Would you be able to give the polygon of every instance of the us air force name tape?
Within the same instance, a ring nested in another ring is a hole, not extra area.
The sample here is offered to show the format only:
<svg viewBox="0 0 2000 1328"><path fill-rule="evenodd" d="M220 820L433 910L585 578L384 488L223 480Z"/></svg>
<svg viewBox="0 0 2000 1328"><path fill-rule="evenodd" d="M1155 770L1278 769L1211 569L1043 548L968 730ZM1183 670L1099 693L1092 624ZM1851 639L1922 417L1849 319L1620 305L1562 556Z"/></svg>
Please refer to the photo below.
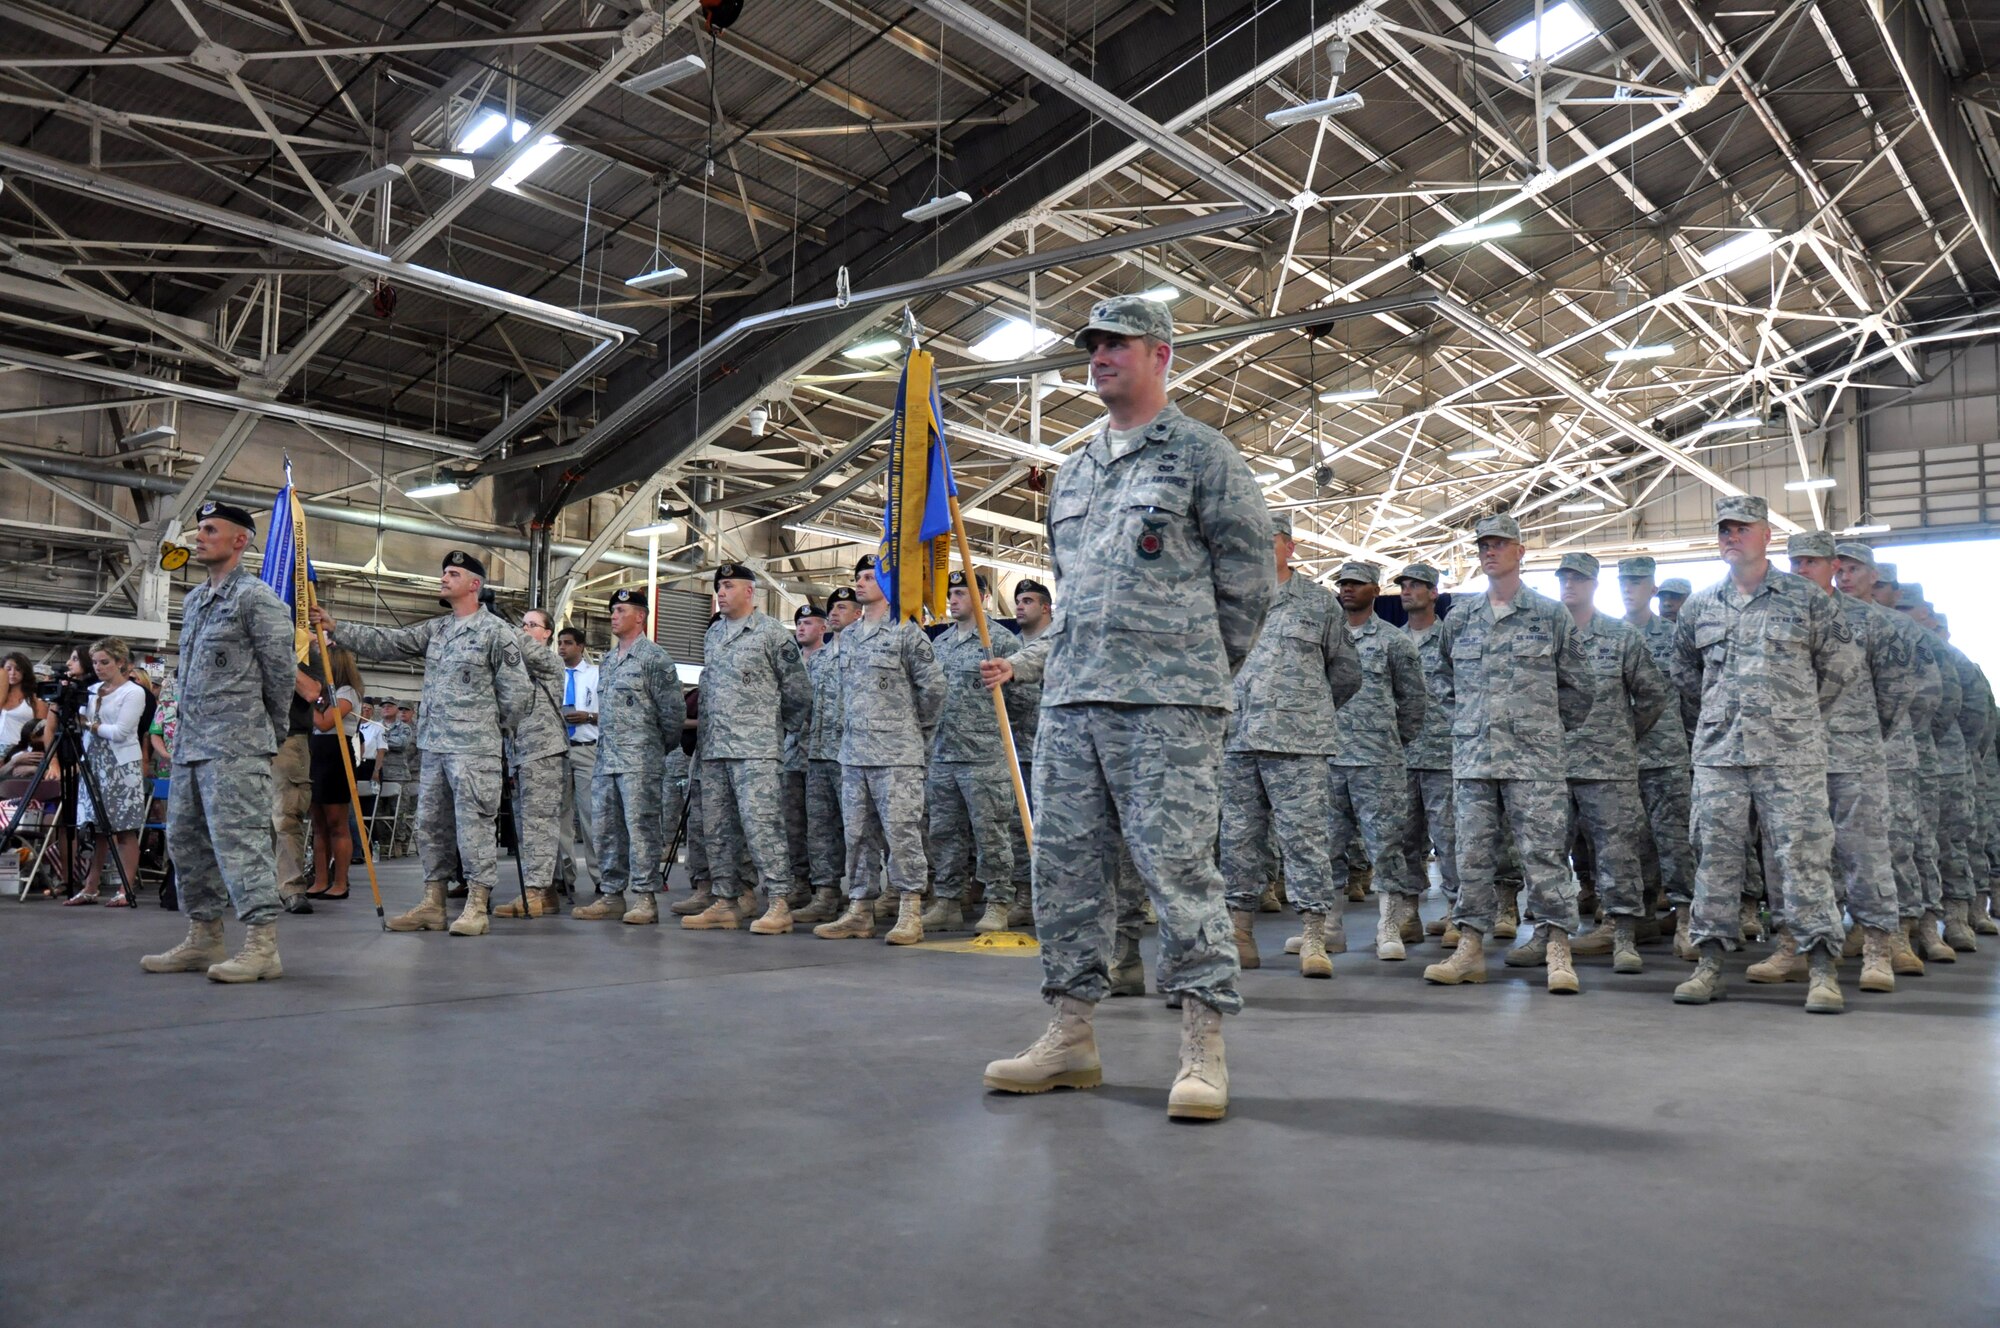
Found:
<svg viewBox="0 0 2000 1328"><path fill-rule="evenodd" d="M197 520L217 519L230 522L253 533L256 529L254 517L247 509L230 503L211 500L204 503L197 512Z"/></svg>
<svg viewBox="0 0 2000 1328"><path fill-rule="evenodd" d="M445 555L442 560L441 569L458 568L483 580L487 578L487 571L482 561L475 556L463 550L454 549Z"/></svg>

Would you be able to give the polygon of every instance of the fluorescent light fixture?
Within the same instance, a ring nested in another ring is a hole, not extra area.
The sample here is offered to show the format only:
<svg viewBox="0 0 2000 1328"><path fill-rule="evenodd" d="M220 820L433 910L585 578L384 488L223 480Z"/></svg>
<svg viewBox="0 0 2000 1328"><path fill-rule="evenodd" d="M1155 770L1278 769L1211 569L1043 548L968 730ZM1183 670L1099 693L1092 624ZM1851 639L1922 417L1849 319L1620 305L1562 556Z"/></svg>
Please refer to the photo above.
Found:
<svg viewBox="0 0 2000 1328"><path fill-rule="evenodd" d="M905 220L919 223L931 220L970 205L972 198L961 189L948 195L937 196L924 203L905 211L902 215Z"/></svg>
<svg viewBox="0 0 2000 1328"><path fill-rule="evenodd" d="M444 171L468 179L473 178L475 171L474 164L470 159L461 157L436 158L431 164Z"/></svg>
<svg viewBox="0 0 2000 1328"><path fill-rule="evenodd" d="M440 479L405 491L405 496L411 499L430 499L456 495L461 492L460 485L456 481Z"/></svg>
<svg viewBox="0 0 2000 1328"><path fill-rule="evenodd" d="M1589 500L1566 503L1558 505L1556 510L1561 513L1584 513L1601 512L1606 510L1606 503L1601 500Z"/></svg>
<svg viewBox="0 0 2000 1328"><path fill-rule="evenodd" d="M1891 525L1884 523L1872 523L1851 526L1835 533L1840 536L1856 536L1873 535L1887 533L1893 529Z"/></svg>
<svg viewBox="0 0 2000 1328"><path fill-rule="evenodd" d="M1265 117L1268 124L1280 128L1342 114L1361 108L1365 101L1359 92L1350 91L1326 98L1286 107L1267 113Z"/></svg>
<svg viewBox="0 0 2000 1328"><path fill-rule="evenodd" d="M1472 244L1494 239L1520 235L1521 223L1514 220L1503 220L1457 227L1438 236L1438 242L1448 244Z"/></svg>
<svg viewBox="0 0 2000 1328"><path fill-rule="evenodd" d="M1833 477L1810 477L1784 483L1785 490L1791 492L1802 492L1829 489L1837 486L1837 480Z"/></svg>
<svg viewBox="0 0 2000 1328"><path fill-rule="evenodd" d="M509 142L518 142L532 132L530 125L518 119L511 120L501 111L486 108L467 123L455 145L456 152L472 154L481 152L505 130L509 133ZM519 185L544 165L565 145L555 135L544 135L494 183L496 187L511 192L517 191ZM460 162L447 158L437 163L443 170L471 179L476 169L471 161Z"/></svg>
<svg viewBox="0 0 2000 1328"><path fill-rule="evenodd" d="M1447 459L1455 461L1472 461L1496 458L1500 455L1500 448L1490 446L1485 447L1466 449L1453 452L1447 454Z"/></svg>
<svg viewBox="0 0 2000 1328"><path fill-rule="evenodd" d="M1756 416L1740 416L1706 422L1696 430L1694 436L1698 437L1716 433L1761 427L1765 421Z"/></svg>
<svg viewBox="0 0 2000 1328"><path fill-rule="evenodd" d="M636 289L647 289L685 279L688 274L683 268L670 262L664 266L646 271L624 280L623 284Z"/></svg>
<svg viewBox="0 0 2000 1328"><path fill-rule="evenodd" d="M405 178L405 171L400 165L389 163L337 184L337 188L351 194L365 194L379 187Z"/></svg>
<svg viewBox="0 0 2000 1328"><path fill-rule="evenodd" d="M1599 29L1569 0L1542 9L1539 27L1532 16L1497 38L1494 44L1500 51L1515 58L1517 70L1525 74L1528 62L1538 59L1552 60L1599 33Z"/></svg>
<svg viewBox="0 0 2000 1328"><path fill-rule="evenodd" d="M702 58L694 54L687 54L671 62L638 74L619 83L621 90L637 95L642 95L703 72L707 67Z"/></svg>
<svg viewBox="0 0 2000 1328"><path fill-rule="evenodd" d="M1704 252L1701 257L1703 272L1713 275L1720 275L1770 253L1777 243L1777 233L1768 229L1754 229L1734 236Z"/></svg>
<svg viewBox="0 0 2000 1328"><path fill-rule="evenodd" d="M901 349L901 343L896 337L883 336L862 341L841 352L844 358L861 360L886 358L895 354Z"/></svg>
<svg viewBox="0 0 2000 1328"><path fill-rule="evenodd" d="M1665 358L1673 353L1674 347L1669 343L1652 343L1648 344L1635 344L1606 351L1604 358L1607 362L1620 363Z"/></svg>
<svg viewBox="0 0 2000 1328"><path fill-rule="evenodd" d="M1062 336L1046 328L1036 327L1023 320L1009 317L968 346L968 354L986 363L1002 363L1025 358L1039 353L1061 342Z"/></svg>
<svg viewBox="0 0 2000 1328"><path fill-rule="evenodd" d="M680 519L676 518L631 529L626 533L630 537L642 538L657 537L670 538L677 537L683 533L684 526Z"/></svg>
<svg viewBox="0 0 2000 1328"><path fill-rule="evenodd" d="M177 430L171 425L163 424L147 428L118 440L120 448L137 448L171 440L176 437Z"/></svg>
<svg viewBox="0 0 2000 1328"><path fill-rule="evenodd" d="M507 115L497 110L487 109L482 111L466 123L455 146L457 151L463 153L477 153L493 140L509 123ZM513 139L517 141L527 133L528 125L517 120L512 122L514 127Z"/></svg>
<svg viewBox="0 0 2000 1328"><path fill-rule="evenodd" d="M1377 399L1381 394L1379 388L1371 385L1351 388L1331 390L1319 393L1317 399L1320 403L1329 404Z"/></svg>
<svg viewBox="0 0 2000 1328"><path fill-rule="evenodd" d="M1140 292L1141 298L1156 301L1169 303L1184 297L1184 292L1172 285L1159 285Z"/></svg>

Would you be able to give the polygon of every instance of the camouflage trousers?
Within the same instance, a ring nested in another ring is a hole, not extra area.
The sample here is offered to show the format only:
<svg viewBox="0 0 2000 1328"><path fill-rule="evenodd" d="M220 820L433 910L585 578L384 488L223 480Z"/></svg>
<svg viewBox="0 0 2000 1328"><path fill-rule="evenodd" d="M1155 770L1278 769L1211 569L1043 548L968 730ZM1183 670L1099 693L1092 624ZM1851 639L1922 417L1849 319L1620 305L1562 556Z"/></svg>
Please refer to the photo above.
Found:
<svg viewBox="0 0 2000 1328"><path fill-rule="evenodd" d="M1045 999L1069 996L1093 1003L1105 998L1118 921L1121 839L1159 917L1159 990L1189 995L1224 1013L1239 1012L1238 967L1216 856L1225 711L1195 707L1077 704L1042 709L1034 759L1038 816L1033 903L1043 962Z"/></svg>
<svg viewBox="0 0 2000 1328"><path fill-rule="evenodd" d="M963 898L975 873L987 901L1008 904L1012 897L1013 863L1009 829L1017 820L1011 777L1002 761L983 762L933 761L927 776L928 828L936 895L946 898Z"/></svg>
<svg viewBox="0 0 2000 1328"><path fill-rule="evenodd" d="M1893 931L1900 922L1899 895L1889 842L1889 784L1886 770L1879 769L1867 772L1828 773L1827 781L1828 803L1833 830L1832 872L1837 897L1842 897L1855 921L1864 926Z"/></svg>
<svg viewBox="0 0 2000 1328"><path fill-rule="evenodd" d="M857 870L886 856L889 889L902 893L922 893L927 886L928 862L925 846L924 768L920 766L842 766L841 811L847 838L847 859L850 865L848 894L857 899L875 893L874 872Z"/></svg>
<svg viewBox="0 0 2000 1328"><path fill-rule="evenodd" d="M312 800L309 744L305 734L284 738L269 766L273 791L270 818L274 835L278 889L284 895L303 893L309 885L312 866L307 847L307 828ZM409 823L414 820L414 799L404 808L405 834Z"/></svg>
<svg viewBox="0 0 2000 1328"><path fill-rule="evenodd" d="M1392 765L1353 766L1328 763L1328 836L1330 844L1345 845L1357 829L1374 872L1374 888L1380 893L1419 895L1423 888L1421 875L1411 872L1405 844L1409 819L1409 790L1406 770L1400 761Z"/></svg>
<svg viewBox="0 0 2000 1328"><path fill-rule="evenodd" d="M1016 905L1031 899L1032 883L1032 850L1025 834L1018 807L1012 805L1010 800L1009 832L1011 851L1013 855L1011 902ZM1023 785L1029 796L1030 814L1033 815L1033 768L1027 752L1023 752L1020 768Z"/></svg>
<svg viewBox="0 0 2000 1328"><path fill-rule="evenodd" d="M1435 852L1442 886L1447 897L1455 899L1459 890L1452 774L1449 770L1413 769L1408 772L1408 815L1404 840L1408 869L1413 879L1427 884L1426 852Z"/></svg>
<svg viewBox="0 0 2000 1328"><path fill-rule="evenodd" d="M809 760L805 778L808 878L814 889L841 888L845 875L846 845L841 812L841 767L837 761Z"/></svg>
<svg viewBox="0 0 2000 1328"><path fill-rule="evenodd" d="M1920 804L1923 799L1923 783L1917 769L1891 769L1886 772L1889 797L1887 835L1891 869L1894 877L1899 917L1919 918L1925 910L1923 873L1918 862L1919 841L1928 832Z"/></svg>
<svg viewBox="0 0 2000 1328"><path fill-rule="evenodd" d="M207 922L220 918L224 903L232 904L239 922L254 926L270 923L278 914L279 902L272 828L272 791L271 760L260 757L225 757L172 765L168 797L167 848L174 867L181 912L195 920Z"/></svg>
<svg viewBox="0 0 2000 1328"><path fill-rule="evenodd" d="M1686 765L1639 770L1638 789L1645 815L1638 827L1640 865L1649 905L1662 897L1673 906L1683 906L1692 901L1694 877L1693 851L1689 840L1691 783L1691 769Z"/></svg>
<svg viewBox="0 0 2000 1328"><path fill-rule="evenodd" d="M571 744L565 754L566 775L562 807L559 816L558 879L567 883L581 882L589 890L594 890L598 874L596 853L589 823L590 785L596 758L595 743ZM580 856L582 864L580 871L576 863Z"/></svg>
<svg viewBox="0 0 2000 1328"><path fill-rule="evenodd" d="M713 894L734 899L751 887L750 876L740 868L746 852L767 899L783 899L791 889L790 862L785 836L779 782L781 773L778 758L705 759L703 763L703 823Z"/></svg>
<svg viewBox="0 0 2000 1328"><path fill-rule="evenodd" d="M1299 913L1324 914L1338 912L1345 899L1334 888L1329 844L1329 780L1324 756L1243 752L1226 752L1222 764L1220 863L1229 908L1254 913L1278 865L1271 852L1274 838L1284 867L1287 897Z"/></svg>
<svg viewBox="0 0 2000 1328"><path fill-rule="evenodd" d="M1985 885L1975 884L1976 889L1987 888L2000 879L2000 765L1995 765L2000 758L1990 751L1979 764L1978 799L1981 815L1981 835L1986 854L1987 874Z"/></svg>
<svg viewBox="0 0 2000 1328"><path fill-rule="evenodd" d="M502 791L502 764L500 756L425 752L418 796L416 835L419 856L426 883L451 882L494 888L499 880L496 826Z"/></svg>
<svg viewBox="0 0 2000 1328"><path fill-rule="evenodd" d="M1589 843L1593 869L1593 884L1605 915L1638 918L1646 913L1646 899L1634 831L1645 823L1637 779L1624 780L1567 780L1571 834L1581 834Z"/></svg>
<svg viewBox="0 0 2000 1328"><path fill-rule="evenodd" d="M1782 898L1787 922L1801 950L1829 948L1837 955L1846 937L1832 883L1833 828L1827 809L1826 773L1820 764L1749 767L1695 766L1691 799L1696 860L1696 890L1690 913L1690 938L1695 944L1718 940L1731 950L1741 945L1740 908L1747 882L1746 860L1751 848L1751 817L1754 808L1768 887Z"/></svg>
<svg viewBox="0 0 2000 1328"><path fill-rule="evenodd" d="M1976 841L1977 830L1970 776L1963 774L1945 774L1938 777L1935 800L1937 811L1937 853L1943 900L1969 900L1977 888L1983 888L1985 878L1983 842ZM1975 886L1975 863L1979 884Z"/></svg>
<svg viewBox="0 0 2000 1328"><path fill-rule="evenodd" d="M647 773L610 773L597 768L592 780L592 836L598 852L600 892L613 895L633 889L641 893L657 893L661 881L657 871L663 852L660 779Z"/></svg>
<svg viewBox="0 0 2000 1328"><path fill-rule="evenodd" d="M790 771L781 769L779 780L790 878L795 887L810 882L810 861L807 826L806 797L806 773L804 769Z"/></svg>
<svg viewBox="0 0 2000 1328"><path fill-rule="evenodd" d="M1915 808L1919 825L1915 838L1914 857L1920 885L1920 898L1923 911L1941 911L1943 896L1942 877L1938 851L1939 795L1937 788L1938 778L1936 772L1920 772L1914 777L1921 792Z"/></svg>
<svg viewBox="0 0 2000 1328"><path fill-rule="evenodd" d="M1494 779L1460 778L1454 780L1454 810L1460 891L1452 915L1461 926L1488 936L1497 910L1496 880L1500 866L1503 829L1510 835L1524 880L1520 916L1573 934L1579 930L1578 887L1565 862L1568 788L1566 779Z"/></svg>
<svg viewBox="0 0 2000 1328"><path fill-rule="evenodd" d="M569 776L566 751L525 761L515 769L513 806L516 851L527 888L549 888L555 884L561 840L559 830Z"/></svg>

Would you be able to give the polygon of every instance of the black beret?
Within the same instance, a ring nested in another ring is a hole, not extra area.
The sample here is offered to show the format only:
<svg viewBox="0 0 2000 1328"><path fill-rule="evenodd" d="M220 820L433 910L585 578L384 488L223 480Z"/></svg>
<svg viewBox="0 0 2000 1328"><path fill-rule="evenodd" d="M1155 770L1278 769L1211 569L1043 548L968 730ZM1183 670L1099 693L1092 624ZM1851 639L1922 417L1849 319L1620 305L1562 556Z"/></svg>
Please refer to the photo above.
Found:
<svg viewBox="0 0 2000 1328"><path fill-rule="evenodd" d="M794 620L795 624L809 617L814 617L825 620L827 616L825 610L807 603L799 607L794 614Z"/></svg>
<svg viewBox="0 0 2000 1328"><path fill-rule="evenodd" d="M442 559L442 569L458 567L484 580L488 574L484 565L476 556L465 551L454 549Z"/></svg>
<svg viewBox="0 0 2000 1328"><path fill-rule="evenodd" d="M723 563L717 567L715 574L715 584L718 588L724 580L740 580L754 583L756 577L746 566L735 563Z"/></svg>
<svg viewBox="0 0 2000 1328"><path fill-rule="evenodd" d="M254 517L247 509L225 502L211 500L204 503L198 510L197 520L214 519L228 521L254 533L256 529Z"/></svg>
<svg viewBox="0 0 2000 1328"><path fill-rule="evenodd" d="M614 608L620 605L627 605L635 607L643 613L647 608L647 598L643 592L630 588L621 588L613 593L608 600L608 607Z"/></svg>
<svg viewBox="0 0 2000 1328"><path fill-rule="evenodd" d="M864 572L871 573L876 572L876 559L874 555L868 555L858 560L855 566L854 573L857 577Z"/></svg>
<svg viewBox="0 0 2000 1328"><path fill-rule="evenodd" d="M966 586L967 580L963 570L953 570L948 575L948 588L961 588ZM978 587L983 592L987 591L989 587L985 575L980 573L977 578Z"/></svg>
<svg viewBox="0 0 2000 1328"><path fill-rule="evenodd" d="M836 603L858 603L858 598L854 590L849 587L839 587L832 591L828 597L828 607Z"/></svg>
<svg viewBox="0 0 2000 1328"><path fill-rule="evenodd" d="M1016 596L1026 593L1038 594L1045 600L1052 600L1051 592L1043 583L1032 579L1024 579L1016 584L1014 591Z"/></svg>

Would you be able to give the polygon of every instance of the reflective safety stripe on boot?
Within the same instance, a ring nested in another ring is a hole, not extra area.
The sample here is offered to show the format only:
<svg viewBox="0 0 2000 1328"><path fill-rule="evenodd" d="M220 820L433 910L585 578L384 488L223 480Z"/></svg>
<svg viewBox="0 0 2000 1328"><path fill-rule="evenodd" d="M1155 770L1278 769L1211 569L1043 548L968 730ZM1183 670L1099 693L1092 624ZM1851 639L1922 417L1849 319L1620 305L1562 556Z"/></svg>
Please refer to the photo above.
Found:
<svg viewBox="0 0 2000 1328"><path fill-rule="evenodd" d="M866 898L856 898L850 900L847 908L839 918L817 925L813 931L814 936L823 939L871 939L874 933L873 900Z"/></svg>
<svg viewBox="0 0 2000 1328"><path fill-rule="evenodd" d="M924 939L921 896L914 892L903 892L897 907L896 922L885 938L887 943L893 945L909 945L921 943Z"/></svg>
<svg viewBox="0 0 2000 1328"><path fill-rule="evenodd" d="M1228 1101L1228 1076L1221 1029L1222 1015L1200 999L1184 999L1181 1064L1169 1094L1168 1115L1176 1119L1220 1120L1226 1115Z"/></svg>
<svg viewBox="0 0 2000 1328"><path fill-rule="evenodd" d="M1864 992L1891 993L1895 990L1895 979L1892 958L1893 943L1891 933L1879 928L1869 927L1864 929L1859 989Z"/></svg>
<svg viewBox="0 0 2000 1328"><path fill-rule="evenodd" d="M1008 930L1008 926L1010 910L1008 905L989 898L980 917L973 927L974 933L983 935Z"/></svg>
<svg viewBox="0 0 2000 1328"><path fill-rule="evenodd" d="M209 968L207 974L209 980L220 983L245 983L283 978L283 970L275 939L275 923L248 926L242 947L236 955Z"/></svg>
<svg viewBox="0 0 2000 1328"><path fill-rule="evenodd" d="M415 932L445 929L447 925L446 908L447 884L443 882L427 882L423 888L424 892L422 902L406 912L389 919L386 924L388 930L398 932Z"/></svg>
<svg viewBox="0 0 2000 1328"><path fill-rule="evenodd" d="M1144 996L1146 988L1145 971L1137 939L1120 936L1115 940L1114 957L1110 972L1109 997L1129 997Z"/></svg>
<svg viewBox="0 0 2000 1328"><path fill-rule="evenodd" d="M1092 1004L1067 996L1058 1000L1056 1013L1040 1038L1015 1057L993 1061L985 1067L983 1085L993 1091L1021 1094L1037 1094L1061 1087L1084 1089L1098 1087L1103 1077L1091 1022Z"/></svg>
<svg viewBox="0 0 2000 1328"><path fill-rule="evenodd" d="M1768 984L1806 981L1809 967L1805 957L1799 952L1796 940L1788 928L1779 928L1777 948L1765 959L1748 967L1745 976L1751 983Z"/></svg>
<svg viewBox="0 0 2000 1328"><path fill-rule="evenodd" d="M142 970L152 973L204 972L227 958L221 918L205 921L190 919L186 937L178 944L165 952L142 957Z"/></svg>
<svg viewBox="0 0 2000 1328"><path fill-rule="evenodd" d="M1808 987L1805 1009L1810 1013L1837 1014L1844 1010L1844 998L1838 982L1837 956L1822 947L1810 951Z"/></svg>
<svg viewBox="0 0 2000 1328"><path fill-rule="evenodd" d="M1488 978L1481 933L1467 927L1461 927L1459 943L1450 956L1441 962L1426 967L1424 977L1427 982L1439 985L1457 985L1467 983L1484 983Z"/></svg>
<svg viewBox="0 0 2000 1328"><path fill-rule="evenodd" d="M659 910L658 895L656 891L636 891L636 898L627 909L620 920L623 924L636 926L657 925L659 920Z"/></svg>
<svg viewBox="0 0 2000 1328"><path fill-rule="evenodd" d="M1718 942L1709 942L1700 946L1696 971L1690 978L1676 986L1673 997L1675 1003L1695 1005L1705 1004L1724 999L1727 993L1723 975L1722 945Z"/></svg>
<svg viewBox="0 0 2000 1328"><path fill-rule="evenodd" d="M1239 967L1243 970L1257 969L1262 965L1253 927L1254 914L1246 910L1229 909L1229 914L1232 930L1232 937L1238 953Z"/></svg>
<svg viewBox="0 0 2000 1328"><path fill-rule="evenodd" d="M466 903L459 917L450 924L448 931L452 936L475 936L488 934L490 926L488 913L491 891L489 887L475 885L469 888Z"/></svg>
<svg viewBox="0 0 2000 1328"><path fill-rule="evenodd" d="M1640 920L1627 917L1621 917L1615 920L1612 951L1614 973L1629 975L1644 972L1644 962L1638 947Z"/></svg>
<svg viewBox="0 0 2000 1328"><path fill-rule="evenodd" d="M1334 975L1333 967L1326 951L1324 935L1326 918L1318 914L1304 914L1299 969L1301 976L1314 979L1331 979Z"/></svg>
<svg viewBox="0 0 2000 1328"><path fill-rule="evenodd" d="M774 935L790 933L793 929L794 921L789 902L785 897L772 899L766 912L750 924L749 931L757 935Z"/></svg>
<svg viewBox="0 0 2000 1328"><path fill-rule="evenodd" d="M1569 936L1559 928L1547 926L1545 930L1546 976L1546 989L1553 994L1579 994L1580 984L1572 963Z"/></svg>
<svg viewBox="0 0 2000 1328"><path fill-rule="evenodd" d="M1385 961L1401 961L1407 956L1401 933L1401 911L1402 897L1385 891L1379 895L1376 947L1377 959Z"/></svg>

